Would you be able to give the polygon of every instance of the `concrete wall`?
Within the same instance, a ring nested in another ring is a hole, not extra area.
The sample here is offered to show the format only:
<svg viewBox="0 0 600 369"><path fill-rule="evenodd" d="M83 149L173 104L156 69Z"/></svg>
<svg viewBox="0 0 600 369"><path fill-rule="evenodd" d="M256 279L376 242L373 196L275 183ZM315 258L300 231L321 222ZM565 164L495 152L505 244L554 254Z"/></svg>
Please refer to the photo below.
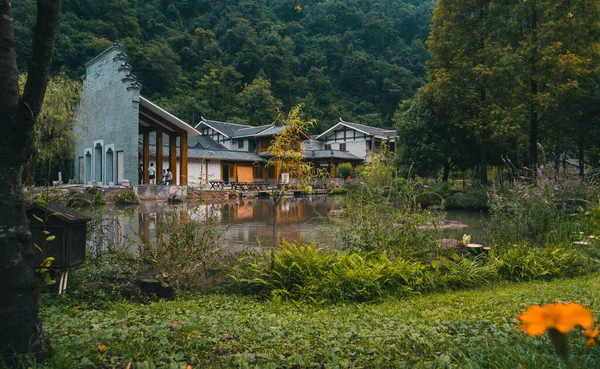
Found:
<svg viewBox="0 0 600 369"><path fill-rule="evenodd" d="M83 84L83 89L76 116L77 122L74 129L75 135L75 173L79 173L80 159L82 156L84 178L100 180L98 184L103 185L108 185L107 179L113 177L113 182L117 182L119 172L123 173L123 179L129 180L131 184L138 184L138 135L139 101L141 85L136 82L135 77L131 73L131 67L126 64L126 57L122 52L122 47L116 44L86 64L86 74ZM112 165L106 165L108 148L112 150ZM123 151L123 168L119 168L118 161L118 154ZM91 157L91 162L84 158L88 152ZM80 182L78 174L74 181ZM113 172L107 173L107 169Z"/></svg>

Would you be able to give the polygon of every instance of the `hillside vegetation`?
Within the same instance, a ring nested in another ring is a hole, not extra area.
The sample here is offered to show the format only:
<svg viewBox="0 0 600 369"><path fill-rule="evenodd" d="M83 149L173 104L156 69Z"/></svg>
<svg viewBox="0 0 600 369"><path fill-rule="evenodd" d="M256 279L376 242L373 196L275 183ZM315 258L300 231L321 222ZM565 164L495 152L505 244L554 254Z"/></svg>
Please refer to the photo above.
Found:
<svg viewBox="0 0 600 369"><path fill-rule="evenodd" d="M411 97L424 82L426 74L424 66L428 56L425 41L428 37L434 0L300 0L294 1L246 0L171 0L64 0L63 17L55 48L54 71L64 70L71 78L80 78L85 72L85 63L115 41L123 44L143 88L142 93L164 105L189 122L196 122L203 116L213 119L230 120L257 125L269 123L282 111L304 101L308 118L316 118L322 124L314 130L320 130L335 123L339 117L375 126L392 126L391 119L400 102ZM30 50L31 26L35 19L35 0L22 0L14 3L15 29L19 53L18 57L20 69L25 70Z"/></svg>

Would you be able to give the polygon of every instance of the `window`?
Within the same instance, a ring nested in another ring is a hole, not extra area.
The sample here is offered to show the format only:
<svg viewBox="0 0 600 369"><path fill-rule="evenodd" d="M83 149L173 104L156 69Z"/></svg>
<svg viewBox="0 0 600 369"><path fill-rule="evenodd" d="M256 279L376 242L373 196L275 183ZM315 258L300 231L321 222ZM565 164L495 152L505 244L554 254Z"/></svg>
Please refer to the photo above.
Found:
<svg viewBox="0 0 600 369"><path fill-rule="evenodd" d="M346 144L347 143L340 143L339 150L342 151L347 151Z"/></svg>
<svg viewBox="0 0 600 369"><path fill-rule="evenodd" d="M329 144L325 144L325 150L331 150L331 145Z"/></svg>
<svg viewBox="0 0 600 369"><path fill-rule="evenodd" d="M244 147L244 140L238 140L238 149L243 149Z"/></svg>

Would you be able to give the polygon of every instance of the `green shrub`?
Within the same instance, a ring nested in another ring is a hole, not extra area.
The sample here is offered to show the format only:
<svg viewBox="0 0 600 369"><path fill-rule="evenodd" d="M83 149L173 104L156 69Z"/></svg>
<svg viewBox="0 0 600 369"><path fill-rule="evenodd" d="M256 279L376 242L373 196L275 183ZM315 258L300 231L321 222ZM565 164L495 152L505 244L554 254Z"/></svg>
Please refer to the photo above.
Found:
<svg viewBox="0 0 600 369"><path fill-rule="evenodd" d="M116 205L126 205L139 204L140 200L133 189L127 189L123 191L114 196L113 201Z"/></svg>
<svg viewBox="0 0 600 369"><path fill-rule="evenodd" d="M344 179L349 178L353 171L352 163L340 163L338 167L338 174L340 178Z"/></svg>
<svg viewBox="0 0 600 369"><path fill-rule="evenodd" d="M458 191L449 196L445 200L445 207L448 209L479 210L484 210L488 209L488 190L485 186L473 185L463 191Z"/></svg>
<svg viewBox="0 0 600 369"><path fill-rule="evenodd" d="M189 290L213 283L217 277L222 276L222 254L223 242L222 238L226 228L220 227L217 216L213 213L208 213L203 221L196 221L183 216L177 212L166 213L166 219L157 224L156 234L156 245L152 244L146 239L140 236L141 253L148 264L163 275L168 276L168 282L178 289L183 290Z"/></svg>
<svg viewBox="0 0 600 369"><path fill-rule="evenodd" d="M102 206L106 204L106 201L102 193L98 188L94 187L87 187L83 192L75 190L70 190L67 195L66 205L74 208L78 208L91 207Z"/></svg>
<svg viewBox="0 0 600 369"><path fill-rule="evenodd" d="M337 187L339 188L334 188L331 193L334 195L344 195L348 194L349 191L348 188L342 187Z"/></svg>
<svg viewBox="0 0 600 369"><path fill-rule="evenodd" d="M454 255L449 259L441 258L429 263L389 257L384 253L370 253L351 251L334 251L322 249L315 244L296 243L290 244L284 242L280 250L275 250L272 264L267 254L251 254L238 260L232 270L233 290L262 296L266 298L320 303L327 302L374 301L389 296L402 297L412 293L424 293L473 288L501 280L517 281L546 279L583 275L593 270L592 264L587 256L570 249L548 247L544 249L528 248L500 249L488 255L483 254L472 259Z"/></svg>
<svg viewBox="0 0 600 369"><path fill-rule="evenodd" d="M552 246L541 248L521 245L501 248L490 253L491 262L494 264L500 277L505 280L518 281L541 280L550 279L558 277L570 277L584 275L594 270L594 265L586 254L580 249L561 247L552 247Z"/></svg>

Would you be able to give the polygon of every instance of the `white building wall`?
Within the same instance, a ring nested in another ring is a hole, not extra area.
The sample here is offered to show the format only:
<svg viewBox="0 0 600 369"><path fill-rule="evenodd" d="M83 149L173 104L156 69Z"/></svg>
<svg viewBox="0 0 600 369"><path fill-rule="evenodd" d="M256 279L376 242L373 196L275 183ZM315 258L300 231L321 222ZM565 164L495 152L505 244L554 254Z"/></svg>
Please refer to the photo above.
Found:
<svg viewBox="0 0 600 369"><path fill-rule="evenodd" d="M367 155L367 146L366 141L349 141L351 142L346 142L346 151L360 158L365 159L366 159Z"/></svg>

